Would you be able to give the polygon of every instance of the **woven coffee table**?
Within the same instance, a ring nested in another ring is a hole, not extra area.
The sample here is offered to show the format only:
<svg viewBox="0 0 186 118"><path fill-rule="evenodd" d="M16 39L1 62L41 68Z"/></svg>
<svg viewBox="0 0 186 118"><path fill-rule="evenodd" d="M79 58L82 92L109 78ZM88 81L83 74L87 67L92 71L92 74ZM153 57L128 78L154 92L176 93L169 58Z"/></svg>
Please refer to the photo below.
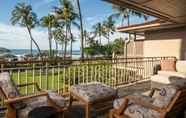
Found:
<svg viewBox="0 0 186 118"><path fill-rule="evenodd" d="M54 107L44 106L43 107L39 107L34 109L29 113L28 118L57 118L58 116L57 108L56 110Z"/></svg>
<svg viewBox="0 0 186 118"><path fill-rule="evenodd" d="M91 112L90 112L92 107L97 105L102 104L107 102L112 101L117 97L117 92L116 90L112 88L107 86L100 83L92 83L88 84L85 84L72 86L70 92L70 105L71 105L74 99L75 99L83 103L84 103L85 107L85 111L86 117L84 118L91 118Z"/></svg>

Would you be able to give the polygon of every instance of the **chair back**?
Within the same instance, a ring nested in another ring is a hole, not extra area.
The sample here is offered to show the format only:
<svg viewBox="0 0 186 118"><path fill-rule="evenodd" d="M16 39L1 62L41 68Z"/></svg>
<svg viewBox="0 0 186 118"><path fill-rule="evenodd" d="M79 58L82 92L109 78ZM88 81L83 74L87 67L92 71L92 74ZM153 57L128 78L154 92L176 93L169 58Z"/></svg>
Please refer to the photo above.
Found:
<svg viewBox="0 0 186 118"><path fill-rule="evenodd" d="M2 72L4 73L0 73L0 88L1 92L5 98L5 99L12 98L13 98L20 95L18 90L15 84L10 78L10 74L7 72Z"/></svg>

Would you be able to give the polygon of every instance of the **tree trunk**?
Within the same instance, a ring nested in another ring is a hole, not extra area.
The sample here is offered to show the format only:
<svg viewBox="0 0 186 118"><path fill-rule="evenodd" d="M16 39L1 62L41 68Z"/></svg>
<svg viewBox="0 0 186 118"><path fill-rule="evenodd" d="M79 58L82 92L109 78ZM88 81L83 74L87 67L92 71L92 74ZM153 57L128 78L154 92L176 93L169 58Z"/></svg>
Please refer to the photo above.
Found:
<svg viewBox="0 0 186 118"><path fill-rule="evenodd" d="M58 55L58 44L56 40L55 39L55 44L56 50L55 48L56 58Z"/></svg>
<svg viewBox="0 0 186 118"><path fill-rule="evenodd" d="M33 48L32 44L32 40L30 38L30 53L32 57L33 55L33 51L32 46Z"/></svg>
<svg viewBox="0 0 186 118"><path fill-rule="evenodd" d="M101 32L100 30L99 35L100 45L100 47L102 42L101 41Z"/></svg>
<svg viewBox="0 0 186 118"><path fill-rule="evenodd" d="M66 58L67 49L67 45L68 35L67 37L68 33L68 27L66 23L66 33L65 40L64 53L64 61Z"/></svg>
<svg viewBox="0 0 186 118"><path fill-rule="evenodd" d="M82 17L80 4L79 0L75 0L77 1L78 11L79 11L80 23L81 37L81 58L84 59L84 33L83 27L83 23L82 19L83 21Z"/></svg>
<svg viewBox="0 0 186 118"><path fill-rule="evenodd" d="M51 42L52 38L51 31L51 27L49 25L48 30L48 34L49 46L49 57L52 57L52 40Z"/></svg>
<svg viewBox="0 0 186 118"><path fill-rule="evenodd" d="M30 39L32 40L36 47L42 60L44 60L42 58L41 51L37 43L33 38L32 36L31 29L27 26L26 26L29 33Z"/></svg>
<svg viewBox="0 0 186 118"><path fill-rule="evenodd" d="M71 39L70 46L70 55L72 59L72 51L73 39L73 35L71 30L71 26L70 25L69 30Z"/></svg>
<svg viewBox="0 0 186 118"><path fill-rule="evenodd" d="M108 31L108 44L110 44L110 33Z"/></svg>

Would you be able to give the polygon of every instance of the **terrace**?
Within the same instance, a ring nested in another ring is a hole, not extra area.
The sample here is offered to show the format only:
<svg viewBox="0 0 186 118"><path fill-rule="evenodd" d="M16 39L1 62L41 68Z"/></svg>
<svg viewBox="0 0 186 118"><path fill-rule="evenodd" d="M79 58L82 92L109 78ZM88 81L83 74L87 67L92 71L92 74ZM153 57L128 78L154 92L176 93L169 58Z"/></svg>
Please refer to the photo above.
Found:
<svg viewBox="0 0 186 118"><path fill-rule="evenodd" d="M27 61L21 62L1 62L1 72L9 72L13 81L18 85L29 83L38 83L39 87L44 90L51 90L56 91L59 93L68 93L71 86L79 84L86 84L92 82L100 82L105 84L111 87L119 90L119 96L124 96L132 93L136 91L139 92L143 92L150 89L150 84L149 80L153 73L153 69L155 65L159 64L161 59L170 59L175 57L150 57L146 58L130 58L126 59L122 58L110 59L82 60L84 61L77 60L63 61L59 60L51 61L36 61L30 62L32 61L26 62ZM24 95L27 95L37 93L37 90L35 86L31 86L27 87L22 87L18 90ZM1 106L3 106L3 97L2 99Z"/></svg>
<svg viewBox="0 0 186 118"><path fill-rule="evenodd" d="M154 73L154 69L156 65L160 64L160 61L164 59L175 59L175 57L179 59L183 59L181 55L174 54L170 55L166 57L161 57L161 54L156 56L152 55L152 51L156 52L156 50L151 50L151 54L146 53L153 57L150 57L120 58L104 59L74 60L56 60L34 61L10 62L0 62L1 68L1 72L9 72L13 81L18 85L30 83L37 83L42 90L48 90L57 91L58 94L62 95L67 93L67 100L69 100L68 94L71 87L75 85L83 84L87 84L91 82L99 82L107 85L117 90L120 97L132 94L136 92L141 93L147 92L151 89L150 78ZM166 30L170 28L185 27L185 13L179 11L178 6L181 6L183 12L185 8L179 3L185 3L185 0L180 1L176 0L172 3L165 1L160 5L162 5L158 12L157 7L156 9L157 3L152 0L147 0L137 3L132 0L107 0L113 3L135 9L157 17L162 19L168 21L169 23L163 26L159 23L154 25L153 27L150 25L140 28L135 26L135 25L125 29L119 28L120 32L128 32L134 34L140 34L150 30ZM77 102L72 107L64 112L65 118L80 118L84 117L84 113L85 111L81 103ZM22 87L19 90L23 95L36 94L38 89L34 86ZM176 3L176 5L179 5L173 8L178 9L174 13L169 9L163 9L164 5L168 5L168 3L172 4ZM98 111L97 114L98 118L103 118L108 117L108 109L104 109L103 112ZM1 108L5 108L4 102L4 98L2 96L1 101ZM175 18L174 15L178 13L179 13ZM165 2L167 4L162 4ZM143 56L148 56L147 54Z"/></svg>

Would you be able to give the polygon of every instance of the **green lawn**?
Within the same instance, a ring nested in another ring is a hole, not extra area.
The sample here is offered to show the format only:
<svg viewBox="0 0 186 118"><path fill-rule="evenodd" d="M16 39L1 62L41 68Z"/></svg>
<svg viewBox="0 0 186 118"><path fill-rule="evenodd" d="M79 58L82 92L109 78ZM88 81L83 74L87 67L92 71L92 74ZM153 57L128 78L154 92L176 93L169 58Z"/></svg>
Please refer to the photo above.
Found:
<svg viewBox="0 0 186 118"><path fill-rule="evenodd" d="M40 70L16 71L12 71L12 75L11 77L15 82L17 84L22 84L34 82L37 82L40 87L41 88L47 90L55 90L62 89L63 92L67 92L71 85L82 83L85 83L93 81L99 81L110 85L111 83L111 70L112 70L110 65L105 65L103 66L97 65L93 66L71 66L67 68L52 68L47 70ZM34 86L31 86L27 87L23 87L19 90L22 94L29 93L34 93L36 89Z"/></svg>

